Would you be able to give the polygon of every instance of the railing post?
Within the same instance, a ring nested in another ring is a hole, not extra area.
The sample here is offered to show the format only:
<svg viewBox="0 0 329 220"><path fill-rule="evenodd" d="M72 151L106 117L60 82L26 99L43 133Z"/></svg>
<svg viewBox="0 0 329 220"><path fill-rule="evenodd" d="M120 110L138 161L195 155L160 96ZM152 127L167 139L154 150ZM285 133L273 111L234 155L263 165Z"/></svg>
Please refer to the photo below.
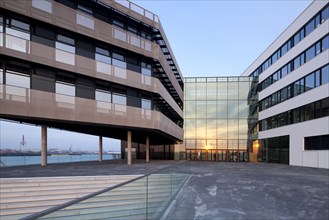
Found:
<svg viewBox="0 0 329 220"><path fill-rule="evenodd" d="M144 219L148 219L148 177L150 176L146 176L146 218Z"/></svg>
<svg viewBox="0 0 329 220"><path fill-rule="evenodd" d="M46 166L47 164L47 127L44 125L42 125L41 128L41 166Z"/></svg>
<svg viewBox="0 0 329 220"><path fill-rule="evenodd" d="M102 136L99 136L99 161L102 162L103 160L103 141Z"/></svg>
<svg viewBox="0 0 329 220"><path fill-rule="evenodd" d="M149 160L149 137L146 137L146 161L148 164Z"/></svg>
<svg viewBox="0 0 329 220"><path fill-rule="evenodd" d="M132 137L131 137L132 135L130 130L128 131L127 132L127 152L128 150L127 155L127 164L130 165L131 165L132 160L131 156L132 158L131 145L132 144L131 141Z"/></svg>

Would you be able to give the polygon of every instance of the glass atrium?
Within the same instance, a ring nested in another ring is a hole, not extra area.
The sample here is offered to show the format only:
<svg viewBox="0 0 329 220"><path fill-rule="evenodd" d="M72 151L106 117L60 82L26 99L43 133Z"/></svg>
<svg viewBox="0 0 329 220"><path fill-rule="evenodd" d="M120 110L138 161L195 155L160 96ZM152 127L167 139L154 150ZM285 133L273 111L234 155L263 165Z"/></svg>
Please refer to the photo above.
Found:
<svg viewBox="0 0 329 220"><path fill-rule="evenodd" d="M214 78L185 78L184 117L184 131L184 143L186 151L186 159L190 160L213 161L249 161L247 146L248 140L248 116L250 122L249 111L248 98L251 88L253 77L216 77Z"/></svg>

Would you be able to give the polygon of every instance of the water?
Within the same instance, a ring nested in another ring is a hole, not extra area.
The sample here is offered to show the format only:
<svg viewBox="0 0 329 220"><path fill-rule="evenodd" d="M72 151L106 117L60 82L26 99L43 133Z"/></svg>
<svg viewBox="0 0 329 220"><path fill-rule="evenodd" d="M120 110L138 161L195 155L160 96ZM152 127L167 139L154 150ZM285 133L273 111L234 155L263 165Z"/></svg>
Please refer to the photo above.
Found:
<svg viewBox="0 0 329 220"><path fill-rule="evenodd" d="M0 165L1 167L5 166L8 167L12 166L29 165L41 164L41 156L0 156ZM84 154L82 155L55 155L47 156L47 161L49 164L58 163L74 162L87 161L96 161L100 158L98 154ZM119 154L103 154L103 160L108 160L119 159L121 158Z"/></svg>

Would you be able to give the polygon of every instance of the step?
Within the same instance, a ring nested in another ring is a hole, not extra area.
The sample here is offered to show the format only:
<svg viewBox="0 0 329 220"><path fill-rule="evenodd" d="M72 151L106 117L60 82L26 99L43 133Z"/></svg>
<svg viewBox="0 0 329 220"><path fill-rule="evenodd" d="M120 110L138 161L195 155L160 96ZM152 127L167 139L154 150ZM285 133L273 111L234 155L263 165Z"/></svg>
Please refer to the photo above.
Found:
<svg viewBox="0 0 329 220"><path fill-rule="evenodd" d="M11 209L29 207L42 206L40 205L50 206L54 206L65 203L66 202L71 201L67 199L58 199L56 200L46 200L40 201L22 202L8 203L0 204L0 209Z"/></svg>
<svg viewBox="0 0 329 220"><path fill-rule="evenodd" d="M142 175L110 175L108 176L76 176L48 177L41 177L21 178L1 178L0 181L1 184L8 183L25 183L36 182L41 183L39 182L65 181L72 182L84 180L90 180L119 179L128 179L126 178L132 179L138 177Z"/></svg>
<svg viewBox="0 0 329 220"><path fill-rule="evenodd" d="M86 213L74 210L67 210L50 214L50 215L42 217L42 219L77 219L77 218L81 220L88 219L107 219L110 217L109 216L114 219L150 219L146 217L146 211L145 207L140 209L133 209L122 211L109 211L106 209L99 209L96 213L94 212L90 213ZM160 213L157 207L152 207L148 208L148 216L158 215Z"/></svg>
<svg viewBox="0 0 329 220"><path fill-rule="evenodd" d="M33 191L11 192L5 193L1 193L0 195L2 200L4 198L19 197L24 197L39 196L58 195L59 193L62 194L68 194L87 193L91 193L99 191L107 187L111 186L112 185L105 185L101 187L95 187L83 188L85 187L74 189L61 189L60 191L56 190L49 190ZM117 184L113 184L112 186L113 186Z"/></svg>

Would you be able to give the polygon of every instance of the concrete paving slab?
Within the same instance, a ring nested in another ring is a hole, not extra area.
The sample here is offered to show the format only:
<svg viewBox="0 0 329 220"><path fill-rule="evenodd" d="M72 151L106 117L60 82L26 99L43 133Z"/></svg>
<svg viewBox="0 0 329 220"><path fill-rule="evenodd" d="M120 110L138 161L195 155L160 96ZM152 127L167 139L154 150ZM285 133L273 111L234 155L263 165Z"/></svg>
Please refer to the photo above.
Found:
<svg viewBox="0 0 329 220"><path fill-rule="evenodd" d="M106 160L108 161L97 162L99 161L83 162L68 163L54 164L50 164L42 168L40 165L19 166L11 167L0 167L0 178L9 178L32 177L42 177L65 176L86 176L109 175L134 175L145 174L156 171L163 168L179 163L179 161L167 160L156 160L146 163L145 160L134 160L132 165L127 165L126 160Z"/></svg>
<svg viewBox="0 0 329 220"><path fill-rule="evenodd" d="M181 192L176 198L175 204L166 217L173 220L182 219L250 219L254 220L273 219L304 219L329 220L329 170L323 169L299 167L275 164L257 163L226 163L204 162L191 162L183 163L181 167L183 172L191 173L191 177Z"/></svg>

